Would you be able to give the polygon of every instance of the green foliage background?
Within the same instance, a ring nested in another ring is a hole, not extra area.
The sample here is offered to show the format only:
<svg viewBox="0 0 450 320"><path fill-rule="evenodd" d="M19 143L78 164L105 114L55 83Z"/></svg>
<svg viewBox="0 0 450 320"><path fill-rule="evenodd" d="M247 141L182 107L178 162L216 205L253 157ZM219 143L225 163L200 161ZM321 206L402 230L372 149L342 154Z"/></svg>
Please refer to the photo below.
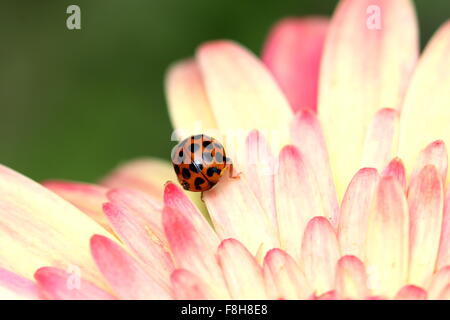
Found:
<svg viewBox="0 0 450 320"><path fill-rule="evenodd" d="M171 128L166 109L163 86L164 72L171 62L192 55L197 45L210 39L227 38L237 40L258 54L270 27L281 17L315 14L330 15L333 11L337 0L286 0L282 1L248 0L146 0L136 1L103 0L67 1L63 0L41 1L1 0L0 7L0 162L38 180L56 178L87 181L95 181L121 162L140 156L155 156L168 159L173 144L170 140ZM432 34L450 15L450 0L415 0L420 24L422 47ZM82 31L70 31L66 29L66 7L72 3L81 6Z"/></svg>

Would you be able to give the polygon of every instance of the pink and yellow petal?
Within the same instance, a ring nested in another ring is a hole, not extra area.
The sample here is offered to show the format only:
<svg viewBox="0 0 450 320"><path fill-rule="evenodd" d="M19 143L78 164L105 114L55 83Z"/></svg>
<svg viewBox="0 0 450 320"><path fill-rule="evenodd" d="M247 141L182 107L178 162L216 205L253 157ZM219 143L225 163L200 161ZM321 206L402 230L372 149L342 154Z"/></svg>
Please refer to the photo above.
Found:
<svg viewBox="0 0 450 320"><path fill-rule="evenodd" d="M123 188L139 190L147 194L159 202L161 207L163 205L161 200L164 192L164 185L168 180L176 181L177 179L172 165L166 161L154 158L143 158L141 159L133 160L117 167L112 173L102 180L101 184L109 188ZM186 192L188 195L202 211L206 211L198 193Z"/></svg>
<svg viewBox="0 0 450 320"><path fill-rule="evenodd" d="M182 300L199 300L218 299L211 291L207 284L203 282L203 280L194 274L184 269L177 269L172 273L171 278L172 285L175 299Z"/></svg>
<svg viewBox="0 0 450 320"><path fill-rule="evenodd" d="M140 220L135 216L131 214L125 209L112 203L106 203L104 209L117 235L145 265L149 265L157 276L163 281L169 283L170 275L174 268L173 262L169 251L166 239L161 240L152 230L148 228L144 222Z"/></svg>
<svg viewBox="0 0 450 320"><path fill-rule="evenodd" d="M214 130L217 126L206 91L198 64L193 60L185 60L177 63L170 67L167 73L166 82L166 93L170 118L173 126L175 130L173 138L183 139L190 135L202 133L207 134Z"/></svg>
<svg viewBox="0 0 450 320"><path fill-rule="evenodd" d="M417 159L419 150L432 141L442 139L446 144L450 144L450 130L448 124L450 120L450 110L447 105L450 100L450 69L446 66L450 65L450 20L439 29L430 41L422 55L411 81L411 84L406 95L402 113L399 150L399 154L405 162L406 169L410 171Z"/></svg>
<svg viewBox="0 0 450 320"><path fill-rule="evenodd" d="M218 128L225 137L225 143L231 155L239 154L245 143L245 138L250 131L256 128L266 135L274 152L278 152L284 144L289 143L289 134L286 126L292 118L292 113L288 103L269 71L252 53L234 42L222 40L204 44L198 50L196 56L216 121ZM233 159L236 163L238 159Z"/></svg>
<svg viewBox="0 0 450 320"><path fill-rule="evenodd" d="M336 291L340 299L364 299L368 297L369 291L367 285L367 275L364 264L356 257L347 255L340 258L337 264L336 269Z"/></svg>
<svg viewBox="0 0 450 320"><path fill-rule="evenodd" d="M427 293L423 288L413 285L407 285L402 288L399 291L395 297L396 300L426 300L427 298Z"/></svg>
<svg viewBox="0 0 450 320"><path fill-rule="evenodd" d="M72 265L80 268L85 278L104 288L105 284L96 268L89 251L89 240L92 235L97 233L107 236L108 232L94 221L75 207L44 187L4 166L0 166L0 211L2 215L0 222L0 266L10 270L14 270L18 274L31 279L36 269L45 266L52 266L64 269Z"/></svg>
<svg viewBox="0 0 450 320"><path fill-rule="evenodd" d="M342 204L340 209L338 231L338 238L341 250L343 255L353 255L364 260L365 247L371 204L377 188L380 178L376 169L372 168L365 168L358 171L352 180L344 196Z"/></svg>
<svg viewBox="0 0 450 320"><path fill-rule="evenodd" d="M404 193L401 187L395 178L391 177L383 177L378 185L373 202L369 220L364 261L369 281L369 287L372 295L380 295L388 297L393 297L401 286L406 283L408 275L409 247L409 223L408 208Z"/></svg>
<svg viewBox="0 0 450 320"><path fill-rule="evenodd" d="M443 215L442 222L442 227L440 240L439 251L436 266L436 270L439 270L444 267L450 265L450 240L449 242L450 236L450 191L448 191L445 199Z"/></svg>
<svg viewBox="0 0 450 320"><path fill-rule="evenodd" d="M47 298L57 300L111 300L116 298L109 293L101 289L94 284L82 278L82 274L73 273L53 267L44 267L37 270L34 276L40 288L45 294Z"/></svg>
<svg viewBox="0 0 450 320"><path fill-rule="evenodd" d="M25 278L17 274L2 268L0 268L0 300L34 300L47 298L44 292L42 292L35 282L27 278Z"/></svg>
<svg viewBox="0 0 450 320"><path fill-rule="evenodd" d="M216 251L219 244L219 239L211 227L198 210L184 194L179 187L169 182L165 188L165 193L164 197L165 205L163 212L163 225L174 259L176 267L186 269L194 273L209 285L210 289L215 296L222 298L227 298L228 294L222 274L216 258Z"/></svg>
<svg viewBox="0 0 450 320"><path fill-rule="evenodd" d="M261 268L252 254L238 241L234 239L228 239L223 241L222 242L218 249L217 257L223 273L224 278L231 296L233 299L248 300L256 300L267 299L265 289L263 273Z"/></svg>
<svg viewBox="0 0 450 320"><path fill-rule="evenodd" d="M369 127L364 144L361 165L361 167L370 167L375 168L381 172L389 163L389 161L393 158L397 151L398 143L398 131L399 127L398 125L399 119L397 110L385 108L380 110L375 114L374 118L370 124Z"/></svg>
<svg viewBox="0 0 450 320"><path fill-rule="evenodd" d="M399 183L401 187L405 190L406 188L406 173L404 165L401 159L397 157L393 159L392 159L382 173L382 176L387 177L391 176L395 178Z"/></svg>
<svg viewBox="0 0 450 320"><path fill-rule="evenodd" d="M309 284L303 272L291 256L279 249L272 249L267 254L265 258L263 267L266 290L268 293L270 299L307 299L311 297L313 293L313 290Z"/></svg>
<svg viewBox="0 0 450 320"><path fill-rule="evenodd" d="M325 44L321 67L319 86L319 114L329 148L331 161L339 195L342 196L346 186L359 167L366 133L373 116L380 108L400 108L404 94L415 66L419 50L416 18L411 1L407 0L392 1L388 0L342 0L339 5L331 21Z"/></svg>
<svg viewBox="0 0 450 320"><path fill-rule="evenodd" d="M291 132L294 143L311 167L314 173L319 191L326 211L330 212L330 216L333 226L337 226L337 217L339 208L338 203L335 185L333 179L327 148L320 124L315 114L310 110L303 109L296 113Z"/></svg>
<svg viewBox="0 0 450 320"><path fill-rule="evenodd" d="M45 187L57 194L64 199L71 203L98 223L108 231L112 233L112 230L108 220L105 215L102 209L102 205L107 201L106 194L108 189L101 186L93 185L89 184L64 181L47 181L42 183Z"/></svg>
<svg viewBox="0 0 450 320"><path fill-rule="evenodd" d="M326 34L328 27L328 19L321 17L309 17L305 18L285 18L274 26L268 38L263 51L262 59L273 74L287 98L294 112L307 107L315 112L317 108L318 82L320 63Z"/></svg>
<svg viewBox="0 0 450 320"><path fill-rule="evenodd" d="M205 192L203 197L209 212L213 224L217 233L221 239L232 237L239 239L254 255L260 250L263 256L266 251L273 247L278 246L277 227L272 224L273 220L272 216L264 209L250 187L251 183L246 176L245 173L241 173L238 179L229 178L227 173L222 177L220 183L211 190Z"/></svg>
<svg viewBox="0 0 450 320"><path fill-rule="evenodd" d="M435 270L435 264L438 254L442 225L444 200L442 183L439 174L433 165L427 165L419 173L410 186L408 193L409 221L410 221L409 232L410 245L409 262L409 283L421 286L426 282Z"/></svg>
<svg viewBox="0 0 450 320"><path fill-rule="evenodd" d="M314 290L317 296L333 289L335 284L336 264L340 257L340 252L338 243L335 232L329 221L323 217L315 217L309 221L304 233L301 250L301 266L309 282Z"/></svg>
<svg viewBox="0 0 450 320"><path fill-rule="evenodd" d="M114 292L114 294L123 299L131 299L135 300L146 299L170 299L172 295L170 287L165 284L156 274L152 272L151 266L145 268L143 264L126 252L121 246L107 238L99 235L92 236L90 243L92 255L98 267Z"/></svg>
<svg viewBox="0 0 450 320"><path fill-rule="evenodd" d="M275 178L275 185L277 214L281 248L291 255L298 263L301 259L301 240L308 221L315 216L324 216L330 218L332 213L325 210L321 196L319 192L317 181L309 164L295 146L287 146L280 152L278 172Z"/></svg>

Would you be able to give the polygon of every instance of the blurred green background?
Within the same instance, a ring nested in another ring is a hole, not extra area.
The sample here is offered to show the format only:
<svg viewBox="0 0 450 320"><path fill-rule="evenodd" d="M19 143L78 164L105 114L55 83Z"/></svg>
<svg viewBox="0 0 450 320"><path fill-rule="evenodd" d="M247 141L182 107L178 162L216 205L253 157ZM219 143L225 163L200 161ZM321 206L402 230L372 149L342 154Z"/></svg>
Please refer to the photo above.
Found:
<svg viewBox="0 0 450 320"><path fill-rule="evenodd" d="M205 41L218 38L229 38L237 40L258 54L270 27L279 19L286 16L316 14L331 15L337 0L238 1L204 0L161 0L123 1L116 0L56 1L14 1L2 0L0 6L1 35L0 62L0 162L38 180L53 178L93 181L103 176L119 163L139 156L156 156L167 159L173 144L170 140L171 129L166 108L163 86L164 72L171 62L192 55L197 45ZM416 0L422 47L441 23L450 17L450 0ZM72 31L66 29L66 7L71 4L80 5L82 30Z"/></svg>

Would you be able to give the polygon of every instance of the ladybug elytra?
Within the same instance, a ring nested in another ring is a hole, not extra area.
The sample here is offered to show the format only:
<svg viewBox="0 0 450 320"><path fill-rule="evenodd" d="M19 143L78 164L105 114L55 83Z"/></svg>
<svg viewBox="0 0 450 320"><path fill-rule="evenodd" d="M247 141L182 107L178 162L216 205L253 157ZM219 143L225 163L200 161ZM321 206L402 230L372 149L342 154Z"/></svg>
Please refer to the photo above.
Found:
<svg viewBox="0 0 450 320"><path fill-rule="evenodd" d="M206 135L200 134L193 135L185 139L175 146L172 152L172 162L179 182L185 190L200 192L206 191L212 188L219 180L228 166L231 166L231 160L226 157L225 151L223 145L215 139Z"/></svg>

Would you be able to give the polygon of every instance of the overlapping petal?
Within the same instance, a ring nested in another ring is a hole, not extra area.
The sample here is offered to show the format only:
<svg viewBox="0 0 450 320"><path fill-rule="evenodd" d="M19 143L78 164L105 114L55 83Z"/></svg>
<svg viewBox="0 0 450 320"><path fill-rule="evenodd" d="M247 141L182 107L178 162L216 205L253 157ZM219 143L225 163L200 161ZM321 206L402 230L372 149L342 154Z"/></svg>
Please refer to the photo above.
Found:
<svg viewBox="0 0 450 320"><path fill-rule="evenodd" d="M400 108L404 94L415 66L418 54L418 39L415 13L410 0L391 1L387 0L343 0L339 4L332 18L325 42L320 74L318 110L329 148L331 162L337 185L338 193L342 196L346 186L358 168L366 134L371 119L378 110L384 108Z"/></svg>
<svg viewBox="0 0 450 320"><path fill-rule="evenodd" d="M320 193L318 192L317 181L310 166L305 160L303 155L299 152L295 146L287 146L280 152L279 161L279 167L275 180L276 205L281 248L291 254L296 261L300 261L301 245L302 236L309 220L315 216L320 216L331 217L331 212L326 212L323 203ZM296 185L296 189L291 187Z"/></svg>
<svg viewBox="0 0 450 320"><path fill-rule="evenodd" d="M46 298L45 294L40 290L36 283L32 281L17 274L2 268L0 268L0 300L27 300L42 299Z"/></svg>
<svg viewBox="0 0 450 320"><path fill-rule="evenodd" d="M442 182L436 168L432 165L426 165L420 172L417 177L413 180L408 192L408 201L410 226L409 227L409 244L410 248L409 259L409 283L421 286L426 282L435 270L435 262L437 258L442 226L444 199Z"/></svg>
<svg viewBox="0 0 450 320"><path fill-rule="evenodd" d="M279 22L272 30L265 45L262 55L262 59L274 75L276 79L287 98L294 112L307 108L316 111L317 107L318 84L320 63L325 38L328 27L328 19L321 17L309 17L305 18L286 18Z"/></svg>
<svg viewBox="0 0 450 320"><path fill-rule="evenodd" d="M335 232L328 220L323 217L316 217L309 221L304 233L301 250L301 265L305 273L306 277L314 289L316 294L319 295L333 289L335 284L336 264L340 256L340 252L338 243Z"/></svg>
<svg viewBox="0 0 450 320"><path fill-rule="evenodd" d="M450 65L450 20L439 29L427 46L420 60L412 78L411 83L406 96L402 112L400 135L399 153L400 157L404 160L407 170L411 170L418 156L418 150L420 150L431 141L442 140L448 145L450 142L450 130L448 124L450 121L450 110L447 103L450 99L450 69L446 66Z"/></svg>
<svg viewBox="0 0 450 320"><path fill-rule="evenodd" d="M71 203L98 223L103 227L110 232L113 232L106 217L102 209L103 203L107 202L106 194L108 189L101 186L88 184L62 181L47 181L42 184L47 188L54 192L64 199Z"/></svg>
<svg viewBox="0 0 450 320"><path fill-rule="evenodd" d="M118 244L103 236L96 235L92 237L90 242L92 255L99 269L117 295L124 299L171 299L172 295L170 287L165 284L163 280L159 278L157 273L152 270L152 266L146 267L128 253Z"/></svg>
<svg viewBox="0 0 450 320"><path fill-rule="evenodd" d="M0 221L0 266L31 279L36 269L45 266L53 266L65 269L72 265L79 267L87 280L92 281L101 287L105 286L104 282L96 268L89 251L89 239L94 233L106 235L110 234L75 207L44 187L4 166L0 166L0 213L2 217Z"/></svg>
<svg viewBox="0 0 450 320"><path fill-rule="evenodd" d="M232 299L241 299L245 300L252 299L266 299L267 297L265 289L262 269L252 254L238 241L234 239L226 239L219 245L217 256L225 280Z"/></svg>
<svg viewBox="0 0 450 320"><path fill-rule="evenodd" d="M47 298L59 300L111 300L116 298L109 293L99 288L92 283L82 278L82 275L75 272L71 273L57 268L49 267L44 267L37 270L34 276L40 288L45 294Z"/></svg>
<svg viewBox="0 0 450 320"><path fill-rule="evenodd" d="M369 280L369 288L373 294L393 297L401 286L406 283L408 275L409 241L409 224L408 207L403 190L395 178L391 177L384 177L380 180L375 194L369 219L369 225L367 234L365 256L364 260Z"/></svg>

